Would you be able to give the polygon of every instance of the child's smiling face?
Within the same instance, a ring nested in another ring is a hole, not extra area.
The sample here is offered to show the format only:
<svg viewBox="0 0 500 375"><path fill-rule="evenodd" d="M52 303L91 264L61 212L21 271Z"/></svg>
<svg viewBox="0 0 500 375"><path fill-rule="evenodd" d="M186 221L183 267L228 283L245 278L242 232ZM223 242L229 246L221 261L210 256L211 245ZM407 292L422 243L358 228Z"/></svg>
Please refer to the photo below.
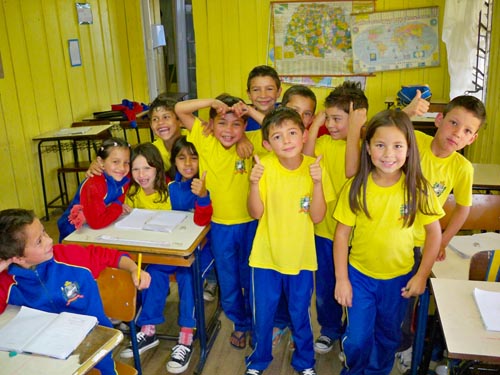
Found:
<svg viewBox="0 0 500 375"><path fill-rule="evenodd" d="M156 168L149 165L146 159L143 155L139 155L134 159L131 170L133 179L139 184L146 194L150 194L154 192L155 180L157 172Z"/></svg>
<svg viewBox="0 0 500 375"><path fill-rule="evenodd" d="M106 159L103 159L100 157L97 158L102 165L104 172L111 177L116 181L120 181L127 176L130 170L130 149L122 147L113 147Z"/></svg>

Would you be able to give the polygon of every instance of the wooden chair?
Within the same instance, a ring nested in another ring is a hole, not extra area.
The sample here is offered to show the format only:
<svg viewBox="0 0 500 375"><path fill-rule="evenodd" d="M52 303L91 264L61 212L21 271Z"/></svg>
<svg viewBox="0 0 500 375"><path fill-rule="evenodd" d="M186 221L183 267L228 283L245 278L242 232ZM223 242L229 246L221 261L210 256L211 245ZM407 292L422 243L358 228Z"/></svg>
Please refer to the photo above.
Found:
<svg viewBox="0 0 500 375"><path fill-rule="evenodd" d="M97 280L97 282L106 315L110 318L120 320L129 324L130 330L130 336L134 358L135 369L130 366L118 361L115 361L119 375L126 375L134 373L141 375L142 373L139 351L137 345L135 321L137 290L131 279L129 272L122 270L108 267L102 271ZM134 372L126 372L131 370L137 370Z"/></svg>
<svg viewBox="0 0 500 375"><path fill-rule="evenodd" d="M469 269L469 280L500 282L500 250L490 250L486 251L481 251L473 255L471 258Z"/></svg>
<svg viewBox="0 0 500 375"><path fill-rule="evenodd" d="M469 214L461 229L466 230L497 231L500 230L500 195L482 194L473 194L472 206ZM440 221L442 229L445 229L449 222L450 215L456 204L455 199L453 194L450 194L444 206L445 216Z"/></svg>

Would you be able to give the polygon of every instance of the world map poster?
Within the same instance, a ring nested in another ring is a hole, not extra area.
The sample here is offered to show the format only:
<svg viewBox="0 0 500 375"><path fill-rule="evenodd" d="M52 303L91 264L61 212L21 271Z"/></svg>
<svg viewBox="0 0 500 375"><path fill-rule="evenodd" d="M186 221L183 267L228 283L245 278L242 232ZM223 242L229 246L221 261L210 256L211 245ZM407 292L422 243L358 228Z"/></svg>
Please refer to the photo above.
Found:
<svg viewBox="0 0 500 375"><path fill-rule="evenodd" d="M351 13L374 12L374 1L344 1L312 2L278 2L272 3L272 10L274 37L274 59L275 67L281 76L320 76L353 75L353 59L351 37Z"/></svg>
<svg viewBox="0 0 500 375"><path fill-rule="evenodd" d="M438 21L439 17L439 7L434 7L392 11L353 15L351 29L353 60L353 70L357 74L391 70L438 66L440 62Z"/></svg>

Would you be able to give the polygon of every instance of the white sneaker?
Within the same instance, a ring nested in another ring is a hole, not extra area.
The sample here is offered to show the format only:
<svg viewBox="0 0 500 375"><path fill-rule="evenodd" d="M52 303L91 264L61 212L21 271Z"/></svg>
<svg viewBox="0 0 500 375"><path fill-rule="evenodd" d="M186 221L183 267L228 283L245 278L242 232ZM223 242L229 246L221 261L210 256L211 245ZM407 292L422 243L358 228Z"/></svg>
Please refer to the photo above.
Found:
<svg viewBox="0 0 500 375"><path fill-rule="evenodd" d="M397 352L395 355L396 364L399 372L402 374L406 373L407 371L411 369L412 357L412 346L404 351L400 352Z"/></svg>

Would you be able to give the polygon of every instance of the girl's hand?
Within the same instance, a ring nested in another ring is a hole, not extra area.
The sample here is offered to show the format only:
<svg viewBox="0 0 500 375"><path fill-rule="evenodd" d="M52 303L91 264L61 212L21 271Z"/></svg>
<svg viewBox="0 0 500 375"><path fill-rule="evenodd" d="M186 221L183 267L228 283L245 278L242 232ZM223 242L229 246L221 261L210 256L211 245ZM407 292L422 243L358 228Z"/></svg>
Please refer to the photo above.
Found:
<svg viewBox="0 0 500 375"><path fill-rule="evenodd" d="M12 258L10 258L5 260L1 259L0 260L0 272L2 272L8 268L8 267L12 262Z"/></svg>
<svg viewBox="0 0 500 375"><path fill-rule="evenodd" d="M262 176L264 172L264 167L261 163L260 165L260 160L258 156L254 155L255 162L250 175L250 183L253 184L258 184L258 183Z"/></svg>
<svg viewBox="0 0 500 375"><path fill-rule="evenodd" d="M421 277L417 273L409 280L407 284L401 291L401 296L405 298L408 298L420 295L425 291L426 284L427 278Z"/></svg>
<svg viewBox="0 0 500 375"><path fill-rule="evenodd" d="M137 279L137 270L136 270L132 272L131 273L132 279L134 284L138 290L141 290L149 288L151 280L151 276L150 275L147 271L143 270L141 270L140 275L140 280Z"/></svg>
<svg viewBox="0 0 500 375"><path fill-rule="evenodd" d="M320 162L322 155L321 155L317 157L315 162L314 163L310 165L310 174L314 184L321 183L322 179L322 171L321 167Z"/></svg>
<svg viewBox="0 0 500 375"><path fill-rule="evenodd" d="M94 176L101 176L104 171L103 167L101 165L97 160L93 160L90 165L88 170L86 172L86 177L88 177L90 178Z"/></svg>
<svg viewBox="0 0 500 375"><path fill-rule="evenodd" d="M192 193L199 197L206 197L208 193L207 192L205 180L206 178L207 171L204 171L201 177L202 178L194 178L192 181L191 185L191 189Z"/></svg>
<svg viewBox="0 0 500 375"><path fill-rule="evenodd" d="M349 280L348 279L341 281L337 280L334 293L334 297L337 302L341 305L347 307L351 307L352 305L352 297L353 293L352 290L352 286Z"/></svg>
<svg viewBox="0 0 500 375"><path fill-rule="evenodd" d="M124 203L123 205L122 203L122 214L126 215L130 213L132 211L132 207L131 207L128 205Z"/></svg>

